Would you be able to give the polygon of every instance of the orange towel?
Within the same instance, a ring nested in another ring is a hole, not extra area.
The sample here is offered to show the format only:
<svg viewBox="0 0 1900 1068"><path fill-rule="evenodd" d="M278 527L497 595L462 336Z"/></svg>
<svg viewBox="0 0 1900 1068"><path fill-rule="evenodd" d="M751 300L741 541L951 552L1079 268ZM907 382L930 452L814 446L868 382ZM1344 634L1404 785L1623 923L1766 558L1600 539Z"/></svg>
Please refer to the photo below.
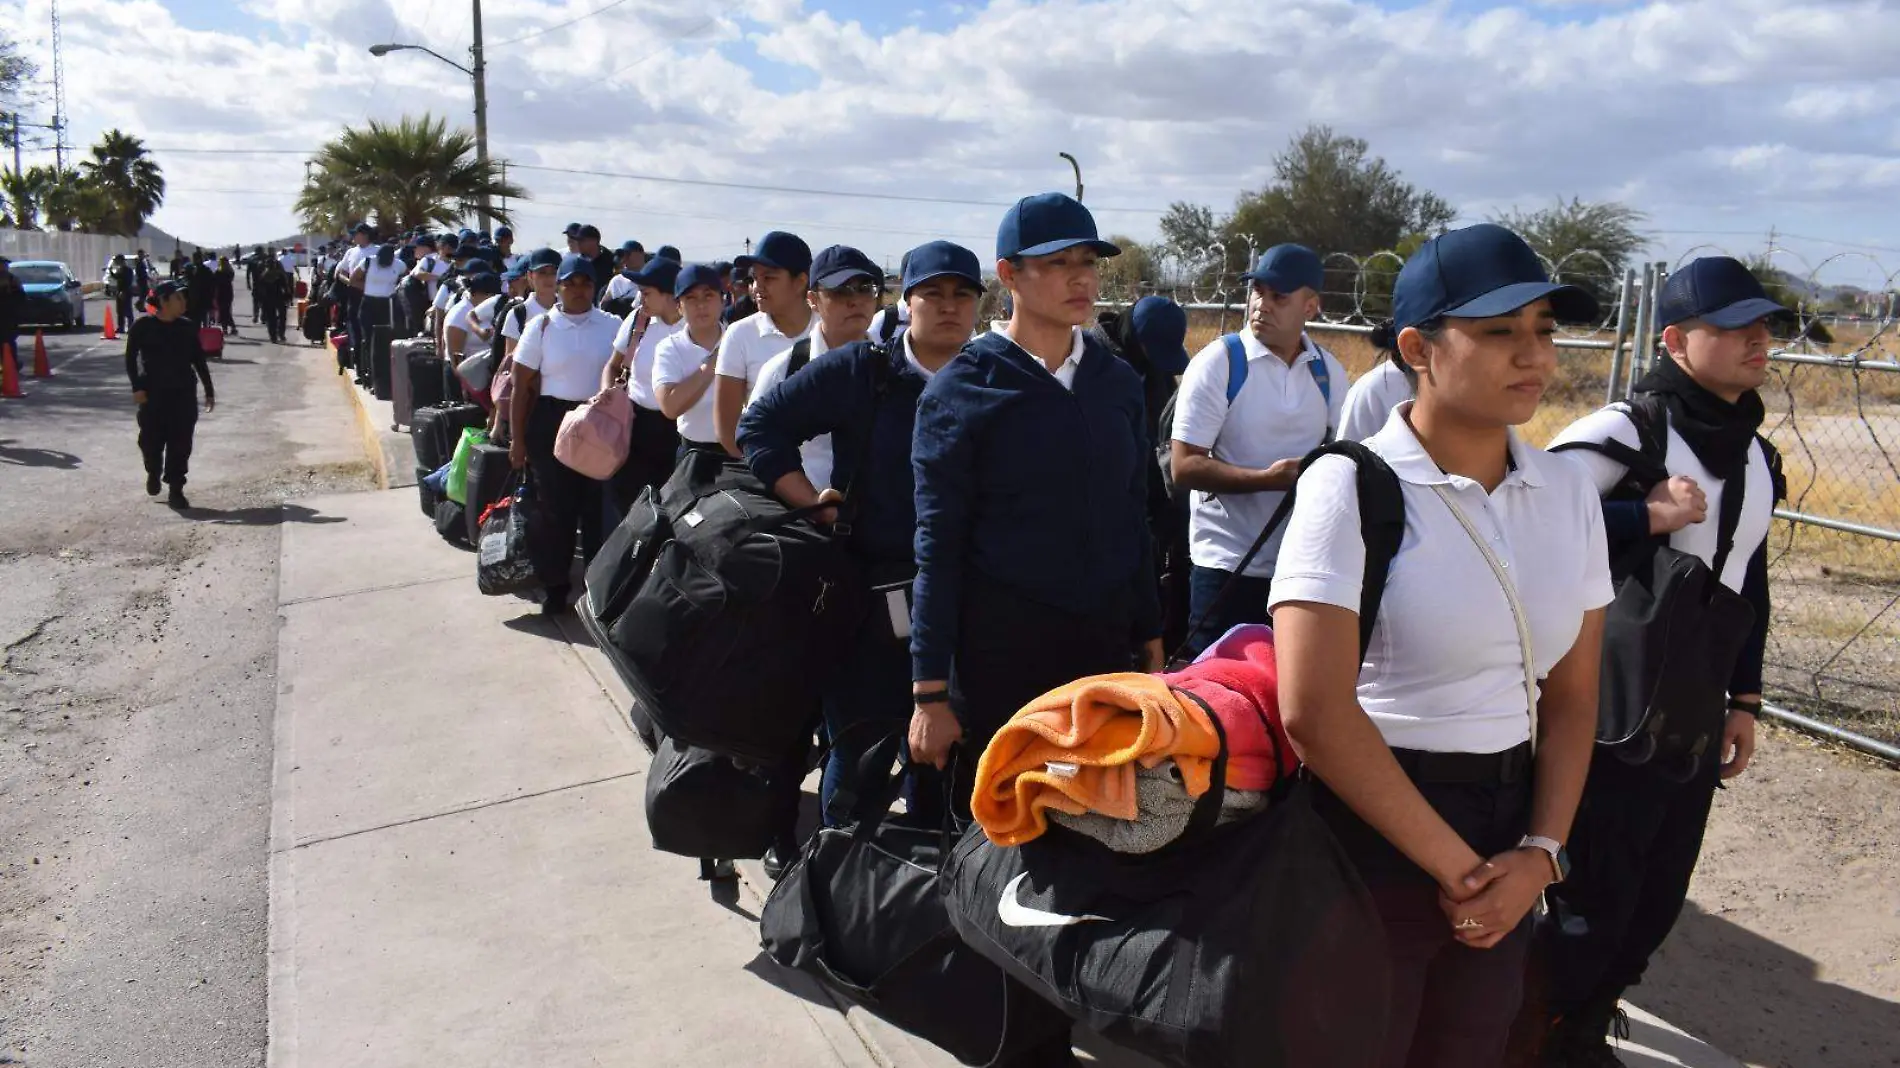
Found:
<svg viewBox="0 0 1900 1068"><path fill-rule="evenodd" d="M1221 749L1218 735L1201 707L1174 694L1159 677L1138 673L1115 673L1084 678L1050 691L1018 711L995 735L979 759L971 810L992 843L1012 847L1040 836L1047 828L1046 808L1072 813L1096 812L1131 821L1138 817L1135 780L1136 766L1150 768L1169 758L1176 760L1189 796L1200 797L1211 784L1212 763ZM1048 771L1051 761L1077 765L1073 776Z"/></svg>

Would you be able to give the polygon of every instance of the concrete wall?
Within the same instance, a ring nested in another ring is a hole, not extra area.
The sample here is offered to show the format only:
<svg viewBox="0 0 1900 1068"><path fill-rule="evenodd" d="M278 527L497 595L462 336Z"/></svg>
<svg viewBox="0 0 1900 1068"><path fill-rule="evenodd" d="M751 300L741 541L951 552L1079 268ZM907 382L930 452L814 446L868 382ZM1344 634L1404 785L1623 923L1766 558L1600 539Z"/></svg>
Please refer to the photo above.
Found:
<svg viewBox="0 0 1900 1068"><path fill-rule="evenodd" d="M48 259L65 262L82 281L97 282L104 266L115 253L133 254L141 246L157 262L168 261L174 250L169 246L161 248L138 244L141 239L105 235L0 229L0 255L12 260ZM187 243L182 246L188 251L195 250L197 246Z"/></svg>

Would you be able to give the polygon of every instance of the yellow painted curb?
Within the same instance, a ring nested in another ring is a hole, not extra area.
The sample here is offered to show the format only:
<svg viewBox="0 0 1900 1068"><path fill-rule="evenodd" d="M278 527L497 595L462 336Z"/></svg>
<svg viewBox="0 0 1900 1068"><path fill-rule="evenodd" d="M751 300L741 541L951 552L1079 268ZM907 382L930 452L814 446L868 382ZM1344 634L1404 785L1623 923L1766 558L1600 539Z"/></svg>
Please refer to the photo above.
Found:
<svg viewBox="0 0 1900 1068"><path fill-rule="evenodd" d="M373 423L362 396L351 374L346 373L335 376L348 396L355 414L355 421L362 439L365 452L371 464L378 490L386 490L390 488L386 459L383 451L380 435ZM323 350L329 358L328 368L335 366L337 356L334 344L326 338Z"/></svg>

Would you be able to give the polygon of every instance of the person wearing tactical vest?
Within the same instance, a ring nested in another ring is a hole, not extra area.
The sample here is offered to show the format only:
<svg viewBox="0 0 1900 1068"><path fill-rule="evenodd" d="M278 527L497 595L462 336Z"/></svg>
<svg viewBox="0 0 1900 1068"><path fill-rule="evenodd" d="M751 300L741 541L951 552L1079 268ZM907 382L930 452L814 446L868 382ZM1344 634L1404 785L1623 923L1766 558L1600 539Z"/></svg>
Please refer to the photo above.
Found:
<svg viewBox="0 0 1900 1068"><path fill-rule="evenodd" d="M723 303L720 275L708 264L687 264L677 274L673 290L685 323L655 349L653 377L656 399L663 415L676 421L682 455L689 450L723 450L717 439L714 415L713 383L716 376L716 355L726 330L720 319Z"/></svg>
<svg viewBox="0 0 1900 1068"><path fill-rule="evenodd" d="M854 797L862 755L885 738L906 732L910 713L910 585L914 576L915 488L910 454L918 400L927 384L970 338L982 289L981 264L974 252L946 241L934 241L911 251L901 297L910 308L912 328L888 340L858 340L849 332L869 294L827 295L845 286L880 276L856 258L827 249L815 259L813 275L821 324L810 344L816 350L834 330L855 340L814 355L808 365L761 391L741 419L738 439L755 474L792 508L843 500L848 486L849 546L873 595L844 670L824 698L824 717L831 748L820 786L821 813L829 826L850 820L848 805L834 804L841 792ZM907 818L922 827L940 824L942 783L913 781ZM829 484L810 473L809 442L827 436L834 446L826 461ZM840 322L836 305L850 306L851 322Z"/></svg>
<svg viewBox="0 0 1900 1068"><path fill-rule="evenodd" d="M1086 675L1162 667L1160 614L1146 516L1147 472L1154 459L1141 378L1090 330L1100 289L1099 259L1121 251L1101 238L1089 209L1062 193L1046 193L1021 199L1004 216L997 235L997 275L1013 296L1011 320L973 340L932 378L918 404L912 451L917 519L911 634L913 705L908 741L914 760L944 768L959 741L953 795L968 800L978 758L998 728L1037 695ZM1077 1065L1066 1034L1010 1063L1025 1066Z"/></svg>
<svg viewBox="0 0 1900 1068"><path fill-rule="evenodd" d="M1546 887L1562 878L1564 847L1591 758L1604 608L1612 597L1601 508L1593 488L1575 465L1526 444L1513 430L1531 420L1556 372L1555 323L1594 320L1597 302L1580 288L1552 283L1533 249L1504 227L1482 224L1432 238L1406 263L1395 282L1393 320L1375 330L1375 344L1400 354L1419 375L1420 396L1401 407L1365 446L1397 479L1402 505L1385 510L1401 528L1384 574L1365 573L1372 532L1362 525L1361 466L1347 456L1322 456L1301 475L1270 593L1284 727L1309 773L1313 804L1352 861L1385 924L1387 984L1366 994L1387 999L1384 1055L1366 1068L1494 1068L1502 1063L1510 1028L1523 997L1531 911ZM1383 597L1367 608L1368 582L1380 582Z"/></svg>
<svg viewBox="0 0 1900 1068"><path fill-rule="evenodd" d="M1249 283L1246 331L1217 338L1195 355L1184 374L1175 404L1170 458L1174 484L1182 491L1190 491L1190 632L1186 652L1195 656L1234 625L1267 622L1266 599L1283 530L1274 532L1240 573L1244 557L1296 479L1303 456L1331 439L1341 414L1347 378L1343 365L1305 333L1306 323L1318 313L1323 273L1319 256L1301 245L1283 244L1267 249L1243 280Z"/></svg>
<svg viewBox="0 0 1900 1068"><path fill-rule="evenodd" d="M1190 361L1185 345L1188 322L1186 311L1167 297L1151 294L1118 313L1102 313L1097 322L1110 347L1143 377L1148 422L1160 436L1170 433L1162 418ZM1170 494L1158 462L1149 469L1148 526L1154 549L1163 620L1163 646L1170 651L1181 646L1187 635L1190 607L1189 513L1186 499Z"/></svg>
<svg viewBox="0 0 1900 1068"><path fill-rule="evenodd" d="M816 320L808 302L807 291L812 258L808 244L793 234L773 230L761 238L754 252L735 261L735 266L750 271L760 312L732 323L721 342L714 393L716 439L733 457L738 455L736 432L739 418L768 361L789 351L797 341L807 336Z"/></svg>
<svg viewBox="0 0 1900 1068"><path fill-rule="evenodd" d="M592 264L585 255L567 254L558 267L559 306L530 320L513 354L510 462L517 471L533 463L538 522L532 525L536 570L546 591L542 611L550 615L568 611L577 527L583 564L590 562L603 541L604 484L566 466L554 454L555 440L563 418L594 395L611 352L619 321L594 306L595 284Z"/></svg>
<svg viewBox="0 0 1900 1068"><path fill-rule="evenodd" d="M1770 321L1792 318L1739 260L1706 256L1668 277L1657 304L1665 352L1628 401L1582 418L1559 435L1552 447L1581 465L1601 494L1612 559L1646 539L1656 539L1705 563L1718 581L1753 608L1753 622L1732 665L1711 665L1709 739L1715 743L1702 752L1635 763L1624 746L1598 745L1570 847L1575 866L1571 878L1552 891L1552 912L1539 926L1539 957L1549 989L1543 1063L1554 1067L1619 1065L1606 1037L1622 1015L1618 1003L1625 989L1640 982L1650 957L1665 941L1684 904L1718 782L1743 774L1753 755L1770 610L1767 540L1777 500L1784 496L1779 456L1758 434L1765 410L1758 389L1769 374ZM1597 448L1644 451L1647 438L1661 463L1653 490L1618 493L1635 471Z"/></svg>
<svg viewBox="0 0 1900 1068"><path fill-rule="evenodd" d="M624 318L614 341L614 353L602 375L602 390L624 379L634 408L626 460L609 482L610 505L614 517L623 517L646 487L658 493L676 465L679 439L676 423L662 411L654 385L655 355L661 343L686 326L673 290L683 266L673 259L650 259L633 277L639 293L638 307Z"/></svg>
<svg viewBox="0 0 1900 1068"><path fill-rule="evenodd" d="M769 360L761 370L750 394L750 403L819 356L839 346L864 339L882 292L882 272L871 259L856 248L839 245L826 248L813 258L807 301L815 316L809 335L796 341L789 351ZM822 489L831 485L834 455L830 435L819 435L802 445L803 470L812 483Z"/></svg>
<svg viewBox="0 0 1900 1068"><path fill-rule="evenodd" d="M184 316L187 300L182 283L164 280L154 288L155 314L136 319L127 329L125 354L126 368L137 409L138 441L144 462L147 495L157 496L162 481L170 487L168 505L179 510L191 507L184 494L198 413L198 385L204 386L203 409L209 414L215 407L215 392L196 324Z"/></svg>

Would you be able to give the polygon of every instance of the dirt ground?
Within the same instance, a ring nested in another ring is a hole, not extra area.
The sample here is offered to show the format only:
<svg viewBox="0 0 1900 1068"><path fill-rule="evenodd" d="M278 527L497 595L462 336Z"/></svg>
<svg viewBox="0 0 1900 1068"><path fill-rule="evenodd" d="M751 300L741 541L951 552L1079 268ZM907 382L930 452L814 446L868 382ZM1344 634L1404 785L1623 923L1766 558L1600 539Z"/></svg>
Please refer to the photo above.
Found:
<svg viewBox="0 0 1900 1068"><path fill-rule="evenodd" d="M1688 909L1631 1000L1758 1068L1879 1068L1900 1065L1900 772L1788 731L1764 727L1754 765L1718 796Z"/></svg>

